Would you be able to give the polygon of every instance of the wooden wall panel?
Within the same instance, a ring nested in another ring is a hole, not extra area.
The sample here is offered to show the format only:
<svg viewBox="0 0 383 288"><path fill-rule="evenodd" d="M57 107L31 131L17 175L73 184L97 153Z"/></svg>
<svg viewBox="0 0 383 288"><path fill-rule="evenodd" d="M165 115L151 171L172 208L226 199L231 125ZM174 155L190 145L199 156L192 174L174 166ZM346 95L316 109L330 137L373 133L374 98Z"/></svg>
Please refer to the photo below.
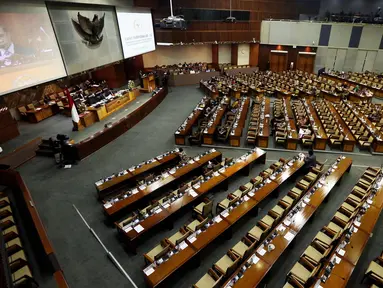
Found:
<svg viewBox="0 0 383 288"><path fill-rule="evenodd" d="M258 66L259 52L259 46L261 46L257 43L251 43L250 46L249 63L250 66Z"/></svg>
<svg viewBox="0 0 383 288"><path fill-rule="evenodd" d="M214 64L214 65L218 66L219 60L219 48L218 44L213 44L212 47L212 64Z"/></svg>
<svg viewBox="0 0 383 288"><path fill-rule="evenodd" d="M234 65L238 65L238 44L232 44L231 47L231 64Z"/></svg>
<svg viewBox="0 0 383 288"><path fill-rule="evenodd" d="M237 10L250 11L250 21L246 22L228 23L217 21L193 21L189 22L187 31L183 33L179 33L175 30L162 30L156 27L156 41L178 43L182 41L186 43L194 42L227 41L233 41L237 42L246 41L260 40L260 29L261 21L268 18L279 19L299 19L299 14L303 14L318 15L320 6L320 0L232 0L232 9ZM175 14L183 8L212 9L216 9L229 10L230 4L230 0L224 0L220 1L214 0L174 0L173 3ZM169 0L134 0L136 6L152 8L154 19L157 24L161 19L170 15Z"/></svg>

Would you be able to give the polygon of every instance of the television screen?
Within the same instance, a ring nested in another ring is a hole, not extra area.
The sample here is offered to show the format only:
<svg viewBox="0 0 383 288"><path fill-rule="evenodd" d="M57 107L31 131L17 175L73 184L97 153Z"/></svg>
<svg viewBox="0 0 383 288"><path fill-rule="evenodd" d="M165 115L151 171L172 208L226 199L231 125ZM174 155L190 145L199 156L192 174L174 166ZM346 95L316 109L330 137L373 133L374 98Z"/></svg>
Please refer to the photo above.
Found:
<svg viewBox="0 0 383 288"><path fill-rule="evenodd" d="M124 58L129 58L138 55L153 51L155 50L155 45L154 32L151 11L148 9L128 9L116 8L118 22L121 38L123 50Z"/></svg>
<svg viewBox="0 0 383 288"><path fill-rule="evenodd" d="M12 1L12 4L4 3L0 3L0 95L8 93L45 82L57 79L66 76L66 72L46 7L44 4L17 4Z"/></svg>

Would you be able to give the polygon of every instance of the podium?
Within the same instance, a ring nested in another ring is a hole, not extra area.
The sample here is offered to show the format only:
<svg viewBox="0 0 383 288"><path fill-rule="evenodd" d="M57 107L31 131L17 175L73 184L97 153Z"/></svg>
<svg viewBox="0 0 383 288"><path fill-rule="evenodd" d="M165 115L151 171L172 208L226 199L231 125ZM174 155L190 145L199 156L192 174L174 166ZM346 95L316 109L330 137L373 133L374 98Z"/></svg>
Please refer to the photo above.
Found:
<svg viewBox="0 0 383 288"><path fill-rule="evenodd" d="M20 134L18 129L18 125L16 120L14 120L9 111L7 108L0 108L0 144L2 144L16 137Z"/></svg>
<svg viewBox="0 0 383 288"><path fill-rule="evenodd" d="M155 79L154 75L151 74L143 78L143 86L144 84L143 90L148 91L146 92L150 92L154 90L155 90L156 86Z"/></svg>

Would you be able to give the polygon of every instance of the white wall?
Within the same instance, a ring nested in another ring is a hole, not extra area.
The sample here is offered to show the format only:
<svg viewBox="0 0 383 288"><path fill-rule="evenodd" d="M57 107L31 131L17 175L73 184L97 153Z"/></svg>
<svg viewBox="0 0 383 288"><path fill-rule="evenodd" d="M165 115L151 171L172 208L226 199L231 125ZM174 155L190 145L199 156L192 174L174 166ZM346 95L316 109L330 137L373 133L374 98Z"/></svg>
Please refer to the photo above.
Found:
<svg viewBox="0 0 383 288"><path fill-rule="evenodd" d="M231 45L219 45L219 52L218 50L219 56L219 64L231 63Z"/></svg>
<svg viewBox="0 0 383 288"><path fill-rule="evenodd" d="M144 66L145 68L152 67L159 65L169 65L181 63L190 63L201 62L212 63L212 49L211 45L198 45L192 46L186 45L184 46L156 46L156 51L151 52L143 55Z"/></svg>
<svg viewBox="0 0 383 288"><path fill-rule="evenodd" d="M238 65L249 65L250 46L250 44L239 44L238 47Z"/></svg>

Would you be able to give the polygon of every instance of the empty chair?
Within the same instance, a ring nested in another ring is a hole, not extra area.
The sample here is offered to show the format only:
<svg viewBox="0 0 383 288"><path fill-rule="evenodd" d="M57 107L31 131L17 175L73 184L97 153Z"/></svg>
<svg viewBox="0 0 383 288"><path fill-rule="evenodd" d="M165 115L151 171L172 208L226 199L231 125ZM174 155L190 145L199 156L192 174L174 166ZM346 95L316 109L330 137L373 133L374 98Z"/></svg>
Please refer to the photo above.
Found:
<svg viewBox="0 0 383 288"><path fill-rule="evenodd" d="M319 264L322 260L323 259L328 256L328 255L331 251L331 248L323 249L319 246L314 243L314 244L311 245L304 251L303 256L307 261L311 262L315 266Z"/></svg>
<svg viewBox="0 0 383 288"><path fill-rule="evenodd" d="M186 228L189 231L193 233L199 229L208 222L208 218L204 218L200 215L197 215L197 219L196 219L187 225Z"/></svg>
<svg viewBox="0 0 383 288"><path fill-rule="evenodd" d="M291 270L288 275L295 279L299 282L303 284L307 283L308 280L312 277L316 275L320 268L320 265L316 266L312 265L310 265L310 263L306 261L306 264L304 258L301 258L300 261L295 264ZM302 262L306 265L304 265L299 262Z"/></svg>
<svg viewBox="0 0 383 288"><path fill-rule="evenodd" d="M363 280L366 278L368 278L381 287L383 286L383 263L382 254L381 256L376 258L375 260L370 263L365 273Z"/></svg>
<svg viewBox="0 0 383 288"><path fill-rule="evenodd" d="M212 213L213 201L208 198L205 198L200 204L195 207L194 207L193 211L198 214L205 218L210 214L212 215Z"/></svg>
<svg viewBox="0 0 383 288"><path fill-rule="evenodd" d="M232 253L237 255L238 256L242 259L247 259L250 255L252 252L257 242L256 241L252 242L250 239L245 236L232 248L230 249Z"/></svg>
<svg viewBox="0 0 383 288"><path fill-rule="evenodd" d="M370 148L372 144L374 139L372 135L367 139L367 137L359 137L358 141L361 149L368 149Z"/></svg>
<svg viewBox="0 0 383 288"><path fill-rule="evenodd" d="M271 227L259 221L247 234L247 237L252 240L258 242L264 237L271 228Z"/></svg>
<svg viewBox="0 0 383 288"><path fill-rule="evenodd" d="M191 233L192 232L185 230L187 229L182 228L181 227L179 231L178 231L170 237L165 239L166 241L174 247L178 245L186 239Z"/></svg>
<svg viewBox="0 0 383 288"><path fill-rule="evenodd" d="M195 284L194 283L193 288L217 288L221 286L222 285L220 285L222 281L224 276L222 275L220 275L211 268L210 268L206 274Z"/></svg>
<svg viewBox="0 0 383 288"><path fill-rule="evenodd" d="M334 234L326 233L325 233L321 231L317 233L317 234L315 237L313 242L314 242L319 245L324 249L328 249L332 244L332 243L338 239L341 234L340 232ZM330 234L331 236L327 235Z"/></svg>
<svg viewBox="0 0 383 288"><path fill-rule="evenodd" d="M228 251L224 256L215 263L213 267L222 274L222 275L227 276L231 275L235 270L241 258L230 251Z"/></svg>
<svg viewBox="0 0 383 288"><path fill-rule="evenodd" d="M145 254L144 255L145 260L147 264L150 264L157 260L163 256L168 252L170 251L170 244L168 244L165 240L161 240L161 243L152 249L152 250Z"/></svg>

